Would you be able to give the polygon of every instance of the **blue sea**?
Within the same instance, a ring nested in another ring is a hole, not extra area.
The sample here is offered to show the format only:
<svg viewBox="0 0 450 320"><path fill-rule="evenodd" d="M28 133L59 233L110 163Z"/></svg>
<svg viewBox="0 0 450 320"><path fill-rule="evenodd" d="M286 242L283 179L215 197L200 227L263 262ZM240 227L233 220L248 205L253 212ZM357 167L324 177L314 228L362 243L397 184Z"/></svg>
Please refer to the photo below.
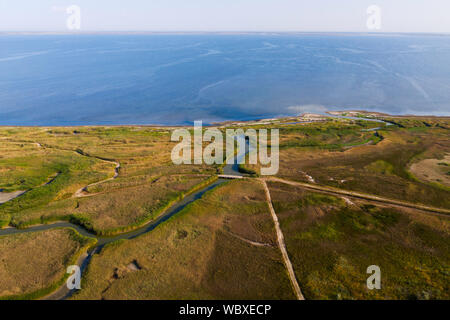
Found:
<svg viewBox="0 0 450 320"><path fill-rule="evenodd" d="M129 35L0 35L0 125L61 125L162 124L167 125L188 124L195 120L211 123L215 121L256 119L298 114L304 112L324 112L328 110L363 109L398 114L417 114L450 115L450 36L428 35L290 34L251 34Z"/></svg>

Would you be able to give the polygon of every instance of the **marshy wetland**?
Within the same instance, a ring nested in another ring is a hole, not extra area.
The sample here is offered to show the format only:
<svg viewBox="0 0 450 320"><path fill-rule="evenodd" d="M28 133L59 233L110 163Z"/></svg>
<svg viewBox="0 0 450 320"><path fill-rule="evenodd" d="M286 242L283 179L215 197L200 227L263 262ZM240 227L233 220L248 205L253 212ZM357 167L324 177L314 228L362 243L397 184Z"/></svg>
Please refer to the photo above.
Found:
<svg viewBox="0 0 450 320"><path fill-rule="evenodd" d="M230 166L225 169L218 165L173 165L170 155L175 142L170 141L171 129L166 127L6 127L0 128L0 186L3 194L26 192L0 204L0 245L6 253L0 268L7 278L0 283L0 298L145 299L296 299L277 241L274 225L260 179L266 180L298 283L306 299L448 299L450 258L449 238L450 190L444 179L426 177L415 168L443 166L450 152L450 119L434 117L393 117L379 116L393 125L360 119L319 117L317 121L307 121L301 117L242 123L229 123L217 127L274 128L280 129L280 170L275 177L260 177L259 165ZM70 295L62 286L66 267L84 255L82 290ZM382 290L369 291L365 285L365 269L371 264L379 264L385 276ZM25 256L34 247L47 252L26 267L19 268L7 257L15 254ZM245 179L226 181L216 178L223 171L236 174L238 169L247 172ZM396 204L373 201L373 197L393 200ZM27 273L40 279L15 280ZM90 248L97 248L89 251L88 260L84 254Z"/></svg>

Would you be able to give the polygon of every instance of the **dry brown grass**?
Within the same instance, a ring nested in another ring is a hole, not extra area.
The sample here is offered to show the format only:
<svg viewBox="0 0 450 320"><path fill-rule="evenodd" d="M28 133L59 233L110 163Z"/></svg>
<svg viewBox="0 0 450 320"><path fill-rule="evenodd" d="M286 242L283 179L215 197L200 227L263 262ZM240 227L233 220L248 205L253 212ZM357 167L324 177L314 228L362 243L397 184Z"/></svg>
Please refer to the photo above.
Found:
<svg viewBox="0 0 450 320"><path fill-rule="evenodd" d="M133 240L125 241L106 247L100 254L93 257L83 284L84 289L73 298L80 299L290 299L294 297L279 251L276 247L255 246L239 238L255 241L273 242L275 238L273 226L260 184L255 181L233 181L210 192L162 225L150 233ZM138 270L129 266L133 263L139 266ZM244 227L237 222L244 221Z"/></svg>
<svg viewBox="0 0 450 320"><path fill-rule="evenodd" d="M80 249L85 245L85 241L75 235L74 231L67 229L56 229L47 231L5 236L0 237L0 297L15 296L23 296L48 287L63 278L66 272L66 268L69 262Z"/></svg>
<svg viewBox="0 0 450 320"><path fill-rule="evenodd" d="M154 219L158 215L157 210L167 204L169 200L173 200L178 196L180 192L186 192L204 180L209 176L195 175L186 176L182 175L174 175L172 176L164 176L147 185L142 185L134 187L118 189L93 197L78 200L78 206L74 209L73 213L88 216L90 220L94 221L93 225L96 230L107 230L130 225L149 218Z"/></svg>

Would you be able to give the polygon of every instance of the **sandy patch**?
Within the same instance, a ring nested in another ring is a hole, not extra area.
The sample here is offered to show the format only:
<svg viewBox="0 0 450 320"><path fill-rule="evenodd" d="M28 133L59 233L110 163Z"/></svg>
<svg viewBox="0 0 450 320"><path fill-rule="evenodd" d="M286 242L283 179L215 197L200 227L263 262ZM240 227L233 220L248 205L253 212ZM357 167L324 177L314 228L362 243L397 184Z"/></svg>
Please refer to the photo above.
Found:
<svg viewBox="0 0 450 320"><path fill-rule="evenodd" d="M413 164L410 168L411 172L419 179L425 181L439 183L450 187L450 154L447 154L444 159L439 160L437 159L427 159Z"/></svg>
<svg viewBox="0 0 450 320"><path fill-rule="evenodd" d="M9 193L0 192L0 204L2 204L11 200L25 193L25 191L18 191Z"/></svg>

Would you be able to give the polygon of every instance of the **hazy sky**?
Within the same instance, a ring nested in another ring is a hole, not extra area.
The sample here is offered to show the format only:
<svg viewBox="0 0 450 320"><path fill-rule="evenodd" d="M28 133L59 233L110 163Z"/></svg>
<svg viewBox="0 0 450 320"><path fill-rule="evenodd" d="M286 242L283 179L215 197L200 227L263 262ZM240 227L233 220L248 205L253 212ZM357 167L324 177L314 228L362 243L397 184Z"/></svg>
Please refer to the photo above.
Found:
<svg viewBox="0 0 450 320"><path fill-rule="evenodd" d="M366 26L367 16L366 10L371 5L377 5L382 9L381 32L450 32L450 0L240 0L68 0L0 0L0 31L67 31L66 26L67 14L64 9L71 5L78 5L81 9L81 31L358 31L368 31Z"/></svg>

